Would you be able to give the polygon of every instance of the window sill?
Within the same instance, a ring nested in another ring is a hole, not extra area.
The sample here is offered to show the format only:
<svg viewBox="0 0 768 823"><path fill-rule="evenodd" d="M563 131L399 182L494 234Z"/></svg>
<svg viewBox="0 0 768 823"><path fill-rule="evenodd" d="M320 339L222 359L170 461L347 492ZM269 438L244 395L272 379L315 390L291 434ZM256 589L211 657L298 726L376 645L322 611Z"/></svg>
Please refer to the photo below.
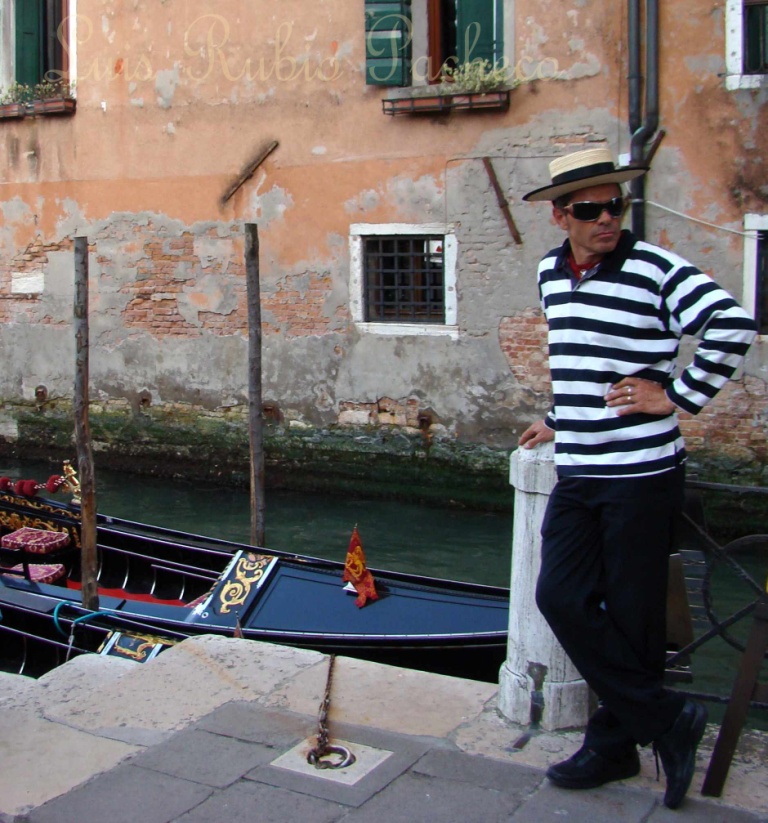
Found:
<svg viewBox="0 0 768 823"><path fill-rule="evenodd" d="M356 322L356 326L362 333L396 336L446 336L452 339L458 339L459 335L458 327L449 325L408 323L388 323Z"/></svg>
<svg viewBox="0 0 768 823"><path fill-rule="evenodd" d="M76 109L76 99L60 97L36 100L26 103L8 103L0 105L0 120L7 119L19 119L27 117L58 115L73 115Z"/></svg>
<svg viewBox="0 0 768 823"><path fill-rule="evenodd" d="M391 116L402 115L448 113L452 111L506 111L510 104L510 89L499 91L420 95L383 99L382 104L383 113Z"/></svg>
<svg viewBox="0 0 768 823"><path fill-rule="evenodd" d="M725 84L726 90L731 91L745 89L754 89L768 87L768 75L762 74L727 74L725 80Z"/></svg>

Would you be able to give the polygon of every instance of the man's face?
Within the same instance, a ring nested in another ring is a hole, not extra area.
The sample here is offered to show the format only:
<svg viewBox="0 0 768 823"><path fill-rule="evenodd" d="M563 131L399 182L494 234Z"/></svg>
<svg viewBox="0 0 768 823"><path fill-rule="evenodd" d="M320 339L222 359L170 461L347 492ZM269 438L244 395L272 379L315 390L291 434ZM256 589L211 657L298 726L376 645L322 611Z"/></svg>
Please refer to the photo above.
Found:
<svg viewBox="0 0 768 823"><path fill-rule="evenodd" d="M598 259L614 250L619 240L622 217L612 218L605 209L594 223L576 220L568 209L564 210L553 207L553 216L558 226L567 232L576 261L582 263L594 261L596 263ZM622 195L620 187L614 183L586 187L571 194L569 204L586 201L605 202Z"/></svg>

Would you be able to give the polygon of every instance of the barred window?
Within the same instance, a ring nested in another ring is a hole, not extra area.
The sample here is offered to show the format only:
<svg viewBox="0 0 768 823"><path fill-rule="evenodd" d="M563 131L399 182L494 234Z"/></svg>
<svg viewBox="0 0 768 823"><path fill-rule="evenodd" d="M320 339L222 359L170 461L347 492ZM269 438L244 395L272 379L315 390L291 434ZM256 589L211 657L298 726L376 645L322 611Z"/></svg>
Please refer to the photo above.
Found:
<svg viewBox="0 0 768 823"><path fill-rule="evenodd" d="M445 323L443 238L438 236L373 236L364 238L364 318L366 322L396 322Z"/></svg>
<svg viewBox="0 0 768 823"><path fill-rule="evenodd" d="M456 277L458 250L455 225L447 223L359 223L349 226L350 274L349 289L351 318L363 333L393 336L446 336L459 339Z"/></svg>

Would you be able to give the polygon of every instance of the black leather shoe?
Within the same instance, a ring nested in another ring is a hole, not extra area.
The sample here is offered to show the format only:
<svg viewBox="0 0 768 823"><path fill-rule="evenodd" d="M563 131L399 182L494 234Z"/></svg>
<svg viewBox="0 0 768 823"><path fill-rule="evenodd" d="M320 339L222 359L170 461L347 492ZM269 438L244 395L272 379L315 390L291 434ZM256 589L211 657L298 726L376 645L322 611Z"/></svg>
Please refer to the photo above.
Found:
<svg viewBox="0 0 768 823"><path fill-rule="evenodd" d="M669 809L676 809L682 802L688 790L694 773L697 748L704 732L707 718L707 710L702 703L688 698L671 729L654 742L654 752L660 757L667 781L664 803Z"/></svg>
<svg viewBox="0 0 768 823"><path fill-rule="evenodd" d="M548 768L546 775L555 785L570 789L588 789L598 787L608 782L635 777L640 771L639 757L636 749L629 750L625 756L618 758L609 758L587 748L583 747L571 757Z"/></svg>

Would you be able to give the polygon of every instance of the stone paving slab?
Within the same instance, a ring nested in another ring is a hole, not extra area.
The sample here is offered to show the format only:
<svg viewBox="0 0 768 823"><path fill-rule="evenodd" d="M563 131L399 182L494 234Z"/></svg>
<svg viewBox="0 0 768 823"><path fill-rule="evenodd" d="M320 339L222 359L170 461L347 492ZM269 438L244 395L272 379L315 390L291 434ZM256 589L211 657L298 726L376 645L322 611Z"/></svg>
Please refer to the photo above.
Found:
<svg viewBox="0 0 768 823"><path fill-rule="evenodd" d="M130 765L121 765L105 775L100 775L72 791L34 810L24 818L25 823L89 823L168 823L188 811L197 807L213 794L214 790L210 787L150 770Z"/></svg>
<svg viewBox="0 0 768 823"><path fill-rule="evenodd" d="M216 794L193 810L176 819L173 823L331 823L345 819L349 807L307 795L297 794L287 790L265 784L243 781L229 787L226 791Z"/></svg>
<svg viewBox="0 0 768 823"><path fill-rule="evenodd" d="M10 818L63 793L99 772L110 769L138 749L127 744L98 737L48 721L27 711L0 710L0 812L6 813Z"/></svg>
<svg viewBox="0 0 768 823"><path fill-rule="evenodd" d="M216 788L225 788L240 779L243 775L259 766L268 764L275 756L274 749L201 730L193 729L175 734L167 741L135 756L129 761L131 765L156 771Z"/></svg>
<svg viewBox="0 0 768 823"><path fill-rule="evenodd" d="M485 823L506 823L521 803L520 797L514 793L422 774L408 772L389 785L362 807L353 811L344 820L359 823L412 823L416 821L455 821Z"/></svg>

